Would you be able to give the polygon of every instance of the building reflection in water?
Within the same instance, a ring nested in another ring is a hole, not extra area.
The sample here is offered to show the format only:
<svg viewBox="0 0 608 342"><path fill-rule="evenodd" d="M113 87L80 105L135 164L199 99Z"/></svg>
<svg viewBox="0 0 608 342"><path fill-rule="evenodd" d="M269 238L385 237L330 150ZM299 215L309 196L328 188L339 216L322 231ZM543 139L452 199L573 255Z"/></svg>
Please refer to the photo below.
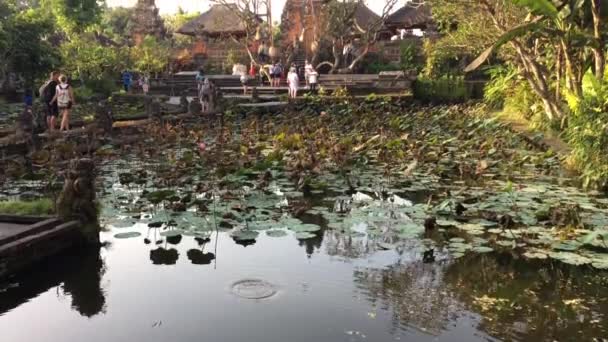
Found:
<svg viewBox="0 0 608 342"><path fill-rule="evenodd" d="M91 317L106 311L106 295L101 285L102 278L105 272L105 265L100 253L100 248L90 248L85 250L73 250L66 254L51 258L36 266L26 273L10 278L9 282L17 286L9 287L6 291L0 292L0 315L11 310L52 289L59 286L64 295L71 297L72 308L83 316Z"/></svg>

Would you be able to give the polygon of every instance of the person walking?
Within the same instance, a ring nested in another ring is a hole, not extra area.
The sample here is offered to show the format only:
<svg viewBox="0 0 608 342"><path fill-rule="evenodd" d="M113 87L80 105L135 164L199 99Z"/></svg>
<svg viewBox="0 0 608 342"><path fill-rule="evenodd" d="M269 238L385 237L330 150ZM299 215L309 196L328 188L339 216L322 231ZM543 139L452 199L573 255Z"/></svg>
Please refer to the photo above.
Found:
<svg viewBox="0 0 608 342"><path fill-rule="evenodd" d="M59 84L56 88L56 93L54 97L51 101L51 105L56 102L59 110L62 116L60 127L60 131L67 131L70 129L69 124L69 120L70 112L71 108L75 105L75 100L72 87L68 84L67 77L63 75L59 77Z"/></svg>
<svg viewBox="0 0 608 342"><path fill-rule="evenodd" d="M312 70L309 74L309 80L308 78L309 88L310 92L314 94L316 91L318 80L318 74L316 70L312 69Z"/></svg>
<svg viewBox="0 0 608 342"><path fill-rule="evenodd" d="M201 68L200 68L197 73L195 78L197 85L197 91L200 92L202 86L205 79L204 70Z"/></svg>
<svg viewBox="0 0 608 342"><path fill-rule="evenodd" d="M149 91L150 85L150 80L148 75L144 74L140 79L140 85L142 89L143 93L143 94L147 96Z"/></svg>
<svg viewBox="0 0 608 342"><path fill-rule="evenodd" d="M54 98L56 94L56 90L58 83L59 76L59 72L54 71L50 74L50 78L39 88L39 92L40 98L43 103L46 119L47 129L52 132L56 126L56 120L58 116L59 110L57 104L51 102Z"/></svg>
<svg viewBox="0 0 608 342"><path fill-rule="evenodd" d="M130 90L133 79L133 77L131 73L127 70L125 70L122 74L122 79L124 91L128 93Z"/></svg>
<svg viewBox="0 0 608 342"><path fill-rule="evenodd" d="M304 69L306 86L309 87L310 83L309 82L310 75L314 70L314 69L311 63L307 60L306 59Z"/></svg>
<svg viewBox="0 0 608 342"><path fill-rule="evenodd" d="M289 72L287 77L289 88L289 97L293 99L297 98L297 93L299 85L299 78L295 68L292 67Z"/></svg>

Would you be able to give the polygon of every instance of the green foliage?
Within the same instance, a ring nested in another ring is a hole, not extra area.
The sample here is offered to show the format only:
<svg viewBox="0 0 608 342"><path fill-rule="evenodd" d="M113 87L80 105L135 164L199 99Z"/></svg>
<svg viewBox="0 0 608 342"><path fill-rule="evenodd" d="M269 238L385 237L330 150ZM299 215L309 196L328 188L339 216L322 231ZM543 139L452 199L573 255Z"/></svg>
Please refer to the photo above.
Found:
<svg viewBox="0 0 608 342"><path fill-rule="evenodd" d="M41 8L50 9L55 17L60 28L69 34L77 34L83 32L92 25L98 23L100 19L102 11L99 0L43 0L41 4Z"/></svg>
<svg viewBox="0 0 608 342"><path fill-rule="evenodd" d="M600 83L589 72L584 78L584 96L580 98L573 96L569 96L569 105L572 112L565 133L572 150L569 161L573 166L581 171L581 177L585 187L593 187L606 188L608 184L608 86L606 82Z"/></svg>
<svg viewBox="0 0 608 342"><path fill-rule="evenodd" d="M456 103L463 102L469 99L470 95L462 77L446 77L434 78L435 79L426 78L419 78L414 82L413 89L414 99L427 103Z"/></svg>
<svg viewBox="0 0 608 342"><path fill-rule="evenodd" d="M405 71L410 70L414 70L419 73L423 66L420 60L420 48L417 42L413 41L405 41L401 43L400 50L400 65L401 69Z"/></svg>
<svg viewBox="0 0 608 342"><path fill-rule="evenodd" d="M133 47L131 51L131 57L133 61L134 70L144 73L154 73L163 71L168 64L171 53L170 47L164 42L159 42L154 36L146 36L140 45Z"/></svg>
<svg viewBox="0 0 608 342"><path fill-rule="evenodd" d="M128 41L131 35L132 26L133 24L131 19L133 14L133 8L117 7L113 7L111 8L104 8L101 19L100 30L106 35L118 42L124 43Z"/></svg>
<svg viewBox="0 0 608 342"><path fill-rule="evenodd" d="M82 80L87 86L92 86L99 81L116 75L128 65L128 50L122 47L104 46L98 43L93 33L86 33L74 37L62 45L61 51L63 55L64 64L63 71Z"/></svg>
<svg viewBox="0 0 608 342"><path fill-rule="evenodd" d="M169 32L174 43L173 46L177 48L186 48L192 44L195 38L188 36L176 33L178 29L191 20L199 16L201 14L198 12L192 12L188 13L184 12L180 7L176 14L163 16L164 23L167 30Z"/></svg>
<svg viewBox="0 0 608 342"><path fill-rule="evenodd" d="M45 39L54 29L53 22L39 10L30 9L15 13L3 20L0 29L0 46L4 45L5 49L0 49L0 69L7 68L25 77L26 80L31 86L36 78L45 75L52 69L59 64L60 58L58 51Z"/></svg>
<svg viewBox="0 0 608 342"><path fill-rule="evenodd" d="M34 216L45 215L49 215L53 213L55 207L53 201L45 198L32 201L19 201L15 200L7 201L0 201L0 213L7 215L29 215Z"/></svg>
<svg viewBox="0 0 608 342"><path fill-rule="evenodd" d="M488 73L490 76L490 80L486 85L484 91L484 100L492 109L502 109L506 99L513 87L517 82L517 71L513 68L501 65L488 69Z"/></svg>
<svg viewBox="0 0 608 342"><path fill-rule="evenodd" d="M361 62L358 68L360 73L371 74L377 74L383 71L395 71L400 70L400 67L391 62L385 58L382 52L377 53L369 53L365 57Z"/></svg>

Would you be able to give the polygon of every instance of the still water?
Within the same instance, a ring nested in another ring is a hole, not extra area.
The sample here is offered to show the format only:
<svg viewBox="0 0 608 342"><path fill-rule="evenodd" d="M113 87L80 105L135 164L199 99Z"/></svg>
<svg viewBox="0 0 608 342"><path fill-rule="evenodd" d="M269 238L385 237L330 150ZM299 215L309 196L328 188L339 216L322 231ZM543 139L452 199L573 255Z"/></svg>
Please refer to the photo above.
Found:
<svg viewBox="0 0 608 342"><path fill-rule="evenodd" d="M424 262L420 240L413 239L395 250L382 250L366 237L324 228L311 239L297 240L292 231L282 237L271 237L263 230L254 241L237 241L226 231L211 231L204 237L182 236L165 239L145 223L137 223L126 228L110 227L100 236L105 245L99 249L60 256L22 276L12 279L0 287L0 329L2 342L56 341L244 341L259 342L310 341L485 341L506 340L529 341L598 341L607 336L608 286L606 274L586 268L571 267L548 261L528 262L507 253L472 254L459 259L450 258L444 249L437 248L434 261ZM269 283L277 293L265 299L241 298L232 288L236 282L253 279ZM116 185L114 174L104 186L131 196L128 190ZM118 215L116 211L103 209L102 220L111 221ZM136 238L115 239L115 233L140 232ZM116 199L116 192L105 191L101 200L107 203Z"/></svg>

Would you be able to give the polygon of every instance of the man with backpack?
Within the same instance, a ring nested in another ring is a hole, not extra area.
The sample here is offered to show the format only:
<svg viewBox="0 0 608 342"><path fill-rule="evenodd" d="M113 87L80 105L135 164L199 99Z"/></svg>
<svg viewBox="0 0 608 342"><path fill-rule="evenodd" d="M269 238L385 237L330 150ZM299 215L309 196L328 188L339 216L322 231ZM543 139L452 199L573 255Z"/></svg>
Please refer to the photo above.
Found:
<svg viewBox="0 0 608 342"><path fill-rule="evenodd" d="M59 114L59 110L57 102L51 103L56 94L56 89L58 85L58 81L60 73L54 70L50 75L50 79L48 80L40 87L39 92L41 100L45 109L47 128L51 131L55 130L56 122L57 118Z"/></svg>

